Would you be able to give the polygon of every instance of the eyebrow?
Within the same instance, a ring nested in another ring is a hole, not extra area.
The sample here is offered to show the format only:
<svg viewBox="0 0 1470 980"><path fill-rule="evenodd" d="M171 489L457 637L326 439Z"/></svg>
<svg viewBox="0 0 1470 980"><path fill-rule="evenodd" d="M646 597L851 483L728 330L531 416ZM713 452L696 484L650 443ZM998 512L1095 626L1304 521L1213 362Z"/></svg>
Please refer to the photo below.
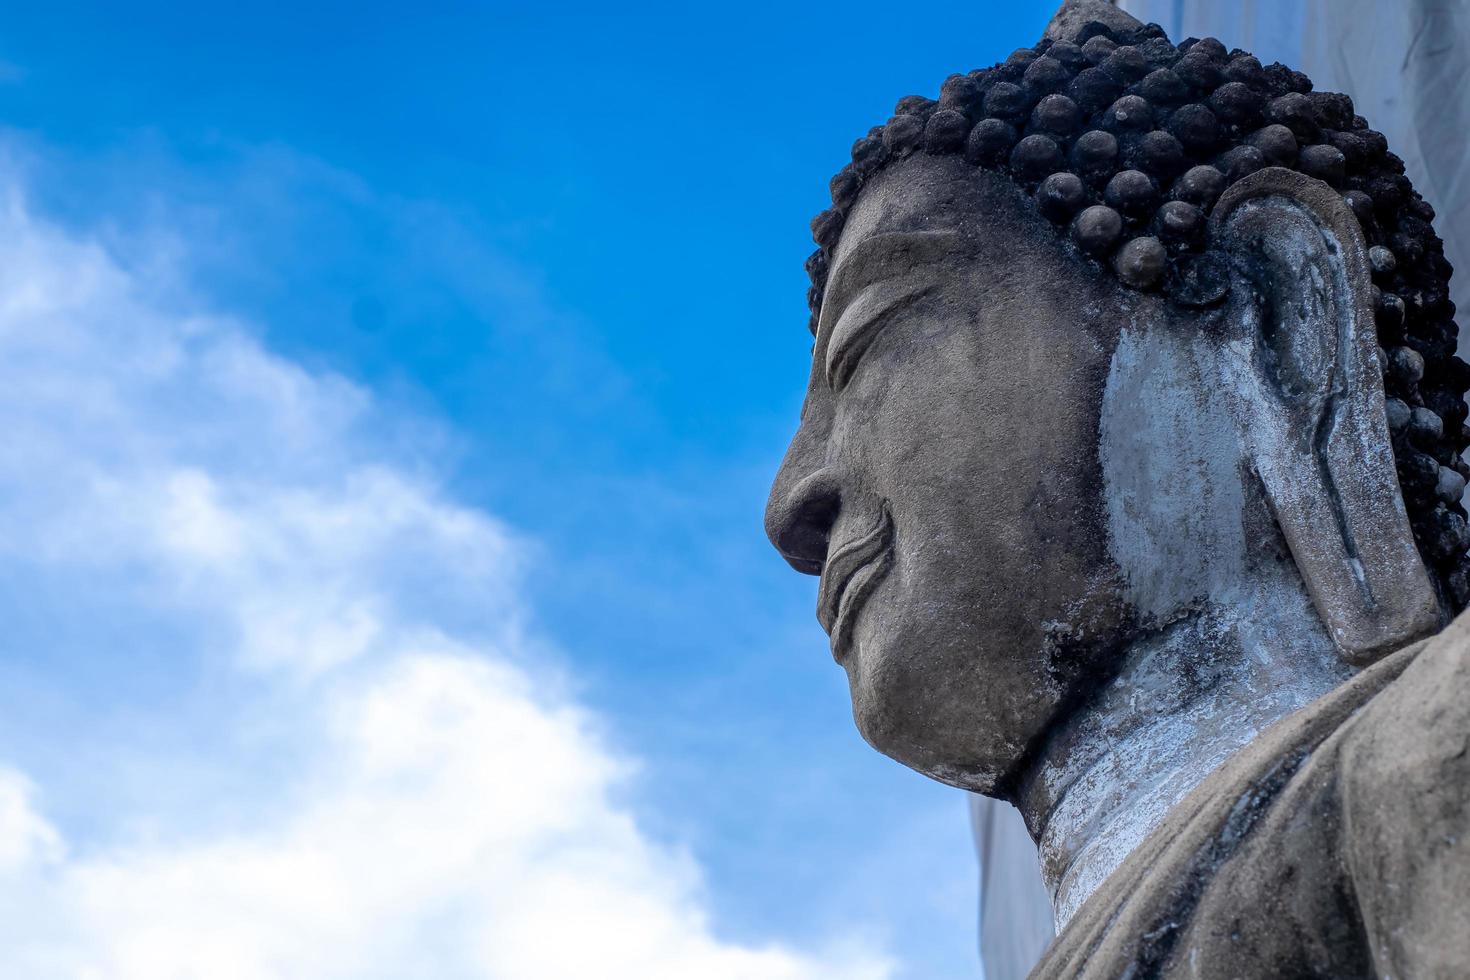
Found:
<svg viewBox="0 0 1470 980"><path fill-rule="evenodd" d="M822 305L814 348L821 349L833 326L855 294L872 281L894 277L952 254L964 239L957 231L925 231L921 232L896 232L873 235L857 243L832 271Z"/></svg>

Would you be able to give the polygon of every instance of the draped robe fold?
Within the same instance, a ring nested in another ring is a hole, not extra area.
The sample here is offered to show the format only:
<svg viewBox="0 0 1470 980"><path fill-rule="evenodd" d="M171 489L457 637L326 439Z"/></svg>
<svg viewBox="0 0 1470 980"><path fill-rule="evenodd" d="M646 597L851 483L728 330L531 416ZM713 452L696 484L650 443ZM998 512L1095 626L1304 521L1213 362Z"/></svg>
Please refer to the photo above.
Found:
<svg viewBox="0 0 1470 980"><path fill-rule="evenodd" d="M1079 909L1030 975L1035 980L1051 978L1128 978L1382 977L1405 978L1470 977L1470 617L1468 612L1435 637L1413 644L1371 666L1337 689L1270 727L1191 792Z"/></svg>

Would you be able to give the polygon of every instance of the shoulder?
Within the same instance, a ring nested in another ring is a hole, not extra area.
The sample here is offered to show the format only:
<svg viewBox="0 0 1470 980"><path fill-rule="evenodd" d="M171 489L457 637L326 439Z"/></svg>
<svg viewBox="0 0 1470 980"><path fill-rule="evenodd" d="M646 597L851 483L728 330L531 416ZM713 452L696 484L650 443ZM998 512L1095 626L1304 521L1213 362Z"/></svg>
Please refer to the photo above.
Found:
<svg viewBox="0 0 1470 980"><path fill-rule="evenodd" d="M1457 970L1470 969L1470 932L1463 908L1463 896L1470 891L1470 622L1464 615L1442 633L1424 643L1412 662L1344 727L1339 749L1343 818L1343 855L1376 956L1388 961L1377 965L1399 975L1462 975Z"/></svg>
<svg viewBox="0 0 1470 980"><path fill-rule="evenodd" d="M1424 643L1410 663L1344 726L1340 747L1344 785L1356 815L1368 817L1375 808L1390 807L1397 811L1451 799L1470 800L1470 671L1470 613ZM1370 812L1357 812L1357 807L1367 807Z"/></svg>

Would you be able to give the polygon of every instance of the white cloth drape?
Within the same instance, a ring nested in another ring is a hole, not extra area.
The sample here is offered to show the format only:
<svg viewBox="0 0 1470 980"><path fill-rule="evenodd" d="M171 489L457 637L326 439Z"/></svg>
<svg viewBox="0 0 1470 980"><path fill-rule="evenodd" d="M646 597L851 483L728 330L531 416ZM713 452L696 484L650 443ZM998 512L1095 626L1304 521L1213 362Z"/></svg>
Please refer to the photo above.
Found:
<svg viewBox="0 0 1470 980"><path fill-rule="evenodd" d="M979 796L971 796L971 816L981 871L980 947L987 980L1022 980L1036 963L1054 935L1051 903L1037 868L1037 851L1018 813L1012 806Z"/></svg>

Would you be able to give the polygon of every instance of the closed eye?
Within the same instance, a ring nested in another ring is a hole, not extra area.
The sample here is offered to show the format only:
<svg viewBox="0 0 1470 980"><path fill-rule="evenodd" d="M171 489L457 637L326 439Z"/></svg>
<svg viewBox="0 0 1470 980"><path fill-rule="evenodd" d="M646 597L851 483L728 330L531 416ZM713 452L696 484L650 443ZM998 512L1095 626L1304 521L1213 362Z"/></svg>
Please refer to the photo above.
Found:
<svg viewBox="0 0 1470 980"><path fill-rule="evenodd" d="M929 285L917 285L910 280L890 280L876 283L863 290L845 309L832 330L828 343L825 364L826 377L830 388L839 392L848 382L860 363L864 354L897 313L929 291Z"/></svg>

